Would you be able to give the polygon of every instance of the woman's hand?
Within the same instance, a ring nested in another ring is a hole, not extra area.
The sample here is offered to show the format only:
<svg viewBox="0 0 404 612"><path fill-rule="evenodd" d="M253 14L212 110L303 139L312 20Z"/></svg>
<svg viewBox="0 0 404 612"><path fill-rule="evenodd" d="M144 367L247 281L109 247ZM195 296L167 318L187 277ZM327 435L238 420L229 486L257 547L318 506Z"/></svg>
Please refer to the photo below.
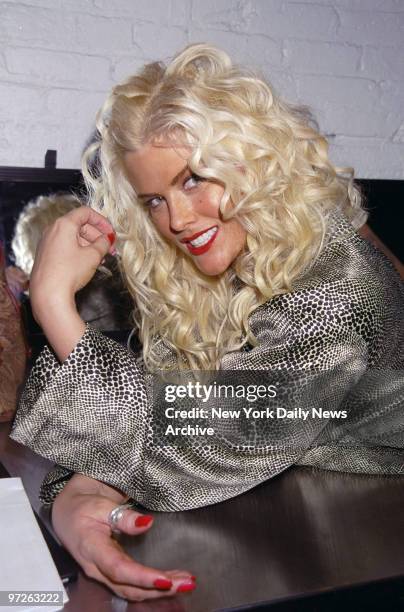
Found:
<svg viewBox="0 0 404 612"><path fill-rule="evenodd" d="M30 296L33 313L35 317L60 360L64 361L79 341L85 330L85 325L77 312L74 299L75 293L89 282L103 258L108 251L112 252L115 235L112 226L105 217L88 207L80 207L57 219L55 223L46 229L37 250L30 281Z"/></svg>
<svg viewBox="0 0 404 612"><path fill-rule="evenodd" d="M85 206L73 210L58 219L46 229L36 251L35 261L30 280L30 295L33 305L41 304L45 301L52 300L55 295L61 294L66 297L71 298L76 292L87 284L94 274L102 259L111 248L114 237L113 228L106 218L90 208Z"/></svg>
<svg viewBox="0 0 404 612"><path fill-rule="evenodd" d="M160 571L139 564L123 551L119 544L111 535L111 529L108 523L108 516L112 509L124 502L124 497L113 488L81 475L74 475L54 502L52 520L55 531L61 541L81 566L88 576L103 583L119 596L132 601L140 601L174 595L178 592L192 591L195 587L195 582L189 572L177 570ZM127 509L117 525L123 533L137 535L145 532L152 526L153 518Z"/></svg>

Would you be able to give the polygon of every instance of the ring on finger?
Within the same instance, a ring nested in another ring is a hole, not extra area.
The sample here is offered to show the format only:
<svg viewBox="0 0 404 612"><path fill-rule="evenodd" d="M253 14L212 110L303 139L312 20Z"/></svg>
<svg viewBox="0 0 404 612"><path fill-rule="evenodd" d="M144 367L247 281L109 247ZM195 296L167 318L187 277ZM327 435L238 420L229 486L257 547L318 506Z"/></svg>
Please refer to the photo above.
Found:
<svg viewBox="0 0 404 612"><path fill-rule="evenodd" d="M117 506L111 510L108 516L107 520L112 532L115 533L121 532L117 525L121 519L125 510L133 507L133 503L125 503Z"/></svg>

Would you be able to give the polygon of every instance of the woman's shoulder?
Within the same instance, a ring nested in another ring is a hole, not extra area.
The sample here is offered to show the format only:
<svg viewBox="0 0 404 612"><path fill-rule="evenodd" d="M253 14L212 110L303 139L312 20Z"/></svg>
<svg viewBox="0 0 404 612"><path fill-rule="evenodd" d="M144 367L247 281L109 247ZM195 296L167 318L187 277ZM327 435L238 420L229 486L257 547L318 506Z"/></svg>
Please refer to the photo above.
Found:
<svg viewBox="0 0 404 612"><path fill-rule="evenodd" d="M290 333L300 334L304 329L325 333L329 330L342 334L348 329L358 331L362 337L371 338L377 329L386 329L387 321L394 322L402 330L404 326L403 316L404 308L404 289L402 281L389 261L369 243L361 238L347 221L340 215L334 215L323 249L314 263L295 282L292 291L274 297L254 312L250 320L251 327L267 325L269 321L276 326L280 325Z"/></svg>
<svg viewBox="0 0 404 612"><path fill-rule="evenodd" d="M362 284L367 286L370 291L373 285L382 286L389 283L399 286L399 277L389 260L369 242L363 239L354 229L347 219L340 213L333 213L329 220L328 226L323 246L317 258L294 282L293 291L297 291L322 286L328 286L333 283L341 283L341 288L345 285L355 285Z"/></svg>

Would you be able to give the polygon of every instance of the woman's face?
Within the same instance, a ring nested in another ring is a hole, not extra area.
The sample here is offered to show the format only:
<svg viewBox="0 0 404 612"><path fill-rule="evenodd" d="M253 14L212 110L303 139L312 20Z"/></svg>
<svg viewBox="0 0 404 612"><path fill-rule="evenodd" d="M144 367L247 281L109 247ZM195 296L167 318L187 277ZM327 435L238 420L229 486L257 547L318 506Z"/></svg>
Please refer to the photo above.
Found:
<svg viewBox="0 0 404 612"><path fill-rule="evenodd" d="M246 239L246 232L237 219L222 220L219 207L224 190L222 186L194 175L187 166L187 158L190 152L185 149L158 142L146 144L134 152L128 152L125 156L125 165L128 176L140 200L149 210L154 224L162 236L173 243L184 253L193 260L196 266L206 275L219 275L229 267L242 250Z"/></svg>

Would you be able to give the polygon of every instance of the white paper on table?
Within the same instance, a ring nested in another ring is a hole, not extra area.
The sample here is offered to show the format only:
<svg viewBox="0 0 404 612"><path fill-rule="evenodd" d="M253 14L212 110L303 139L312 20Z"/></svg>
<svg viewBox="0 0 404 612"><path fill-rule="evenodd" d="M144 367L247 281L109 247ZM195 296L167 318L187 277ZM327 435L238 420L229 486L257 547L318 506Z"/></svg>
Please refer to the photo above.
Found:
<svg viewBox="0 0 404 612"><path fill-rule="evenodd" d="M26 493L20 478L1 478L0 483L0 591L34 591L39 592L62 591L64 604L69 600L64 587L34 515ZM0 612L38 612L42 610L49 612L55 612L64 608L62 604L46 605L34 605L26 604L22 606L0 606Z"/></svg>

